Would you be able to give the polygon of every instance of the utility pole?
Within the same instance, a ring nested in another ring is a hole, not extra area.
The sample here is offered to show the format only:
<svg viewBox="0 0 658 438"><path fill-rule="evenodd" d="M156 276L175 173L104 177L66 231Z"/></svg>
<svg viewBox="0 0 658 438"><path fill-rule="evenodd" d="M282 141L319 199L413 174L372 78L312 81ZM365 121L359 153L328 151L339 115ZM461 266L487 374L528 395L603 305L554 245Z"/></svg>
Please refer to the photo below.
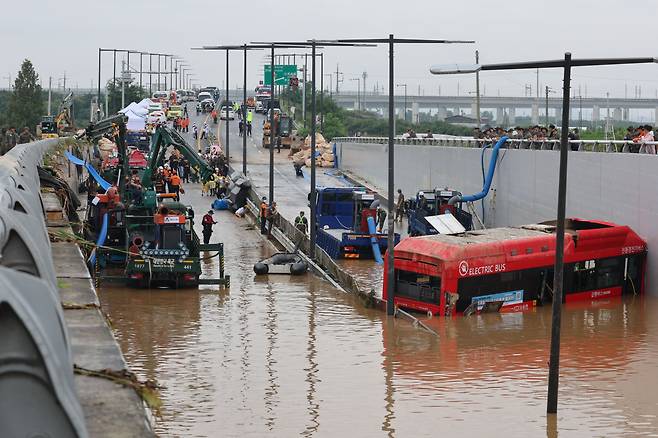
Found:
<svg viewBox="0 0 658 438"><path fill-rule="evenodd" d="M539 77L539 69L537 69L536 72L536 96L538 100L540 95Z"/></svg>
<svg viewBox="0 0 658 438"><path fill-rule="evenodd" d="M366 104L365 106L366 98L366 80L368 76L368 74L365 70L362 74L363 82L363 109L365 112L366 108Z"/></svg>
<svg viewBox="0 0 658 438"><path fill-rule="evenodd" d="M480 86L479 69L476 73L476 110L477 116L478 130L481 126L481 120L480 97ZM477 49L475 52L475 63L479 65L479 52Z"/></svg>
<svg viewBox="0 0 658 438"><path fill-rule="evenodd" d="M337 62L337 68L335 73L336 75L336 94L339 94L339 82L342 82L341 78L340 80L340 75L344 74L343 73L339 71L339 66Z"/></svg>
<svg viewBox="0 0 658 438"><path fill-rule="evenodd" d="M51 110L52 90L52 76L50 76L49 79L48 99L48 107L47 105L48 116L51 116L52 114Z"/></svg>
<svg viewBox="0 0 658 438"><path fill-rule="evenodd" d="M308 57L306 53L304 55L304 76L303 85L302 106L303 106L302 111L303 123L303 127L306 128L306 92L307 70L307 59Z"/></svg>

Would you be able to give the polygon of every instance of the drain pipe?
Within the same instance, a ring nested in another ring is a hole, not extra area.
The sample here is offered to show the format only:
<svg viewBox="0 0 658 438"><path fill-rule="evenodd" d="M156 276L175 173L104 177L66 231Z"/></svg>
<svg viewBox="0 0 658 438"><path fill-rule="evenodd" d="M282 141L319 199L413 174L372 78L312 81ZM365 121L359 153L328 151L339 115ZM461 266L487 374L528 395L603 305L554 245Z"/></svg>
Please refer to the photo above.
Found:
<svg viewBox="0 0 658 438"><path fill-rule="evenodd" d="M471 195L458 195L454 196L449 200L448 204L453 205L458 202L473 202L482 199L488 194L494 174L499 150L509 138L507 136L503 136L498 141L493 148L492 155L487 175L482 189L479 193Z"/></svg>

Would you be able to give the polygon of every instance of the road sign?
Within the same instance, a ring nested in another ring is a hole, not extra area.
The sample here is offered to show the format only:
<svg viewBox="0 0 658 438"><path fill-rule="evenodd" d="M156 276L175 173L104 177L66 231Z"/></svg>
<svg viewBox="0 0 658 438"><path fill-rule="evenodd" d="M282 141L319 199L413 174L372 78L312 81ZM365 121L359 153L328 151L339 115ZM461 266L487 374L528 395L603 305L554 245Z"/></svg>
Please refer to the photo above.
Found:
<svg viewBox="0 0 658 438"><path fill-rule="evenodd" d="M274 65L275 85L282 85L286 86L289 85L290 78L297 76L297 65ZM271 85L271 65L264 65L264 85Z"/></svg>

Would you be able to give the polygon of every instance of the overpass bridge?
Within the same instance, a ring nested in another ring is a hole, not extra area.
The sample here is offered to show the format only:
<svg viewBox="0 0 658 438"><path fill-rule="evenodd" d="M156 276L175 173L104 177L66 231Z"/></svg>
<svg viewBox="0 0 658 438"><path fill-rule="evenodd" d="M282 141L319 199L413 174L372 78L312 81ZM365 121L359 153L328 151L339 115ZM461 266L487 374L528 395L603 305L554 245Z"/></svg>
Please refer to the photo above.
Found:
<svg viewBox="0 0 658 438"><path fill-rule="evenodd" d="M598 122L605 118L609 108L611 118L616 121L629 120L630 110L654 110L654 120L658 120L658 99L603 98L595 97L582 98L576 97L571 100L572 114L581 108L591 114L591 121ZM476 112L476 99L474 95L462 96L448 96L406 95L406 108L412 112L412 120L416 121L420 112L424 110L438 113L439 119L445 119L450 109L454 114L466 113L474 116ZM504 97L480 96L480 103L481 111L487 110L494 111L496 123L502 122L506 115L509 125L514 124L516 116L520 110L530 110L532 122L536 124L545 116L546 99L533 97ZM384 94L345 92L332 95L333 100L342 107L353 109L361 108L386 114L388 106L388 96ZM560 115L562 104L561 96L548 97L549 114L553 111ZM401 95L396 95L395 103L397 116L403 118L405 107L405 97Z"/></svg>

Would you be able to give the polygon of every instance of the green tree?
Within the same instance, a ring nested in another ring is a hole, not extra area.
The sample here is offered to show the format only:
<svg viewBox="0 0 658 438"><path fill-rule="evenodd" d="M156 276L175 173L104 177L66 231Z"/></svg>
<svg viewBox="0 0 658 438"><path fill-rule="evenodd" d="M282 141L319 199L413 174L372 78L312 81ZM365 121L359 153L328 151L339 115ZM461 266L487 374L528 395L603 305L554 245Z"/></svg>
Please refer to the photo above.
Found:
<svg viewBox="0 0 658 438"><path fill-rule="evenodd" d="M10 98L7 113L7 120L19 129L26 126L33 130L40 121L44 113L44 103L41 94L42 90L38 82L39 78L30 60L25 59L17 76L14 83L14 88Z"/></svg>
<svg viewBox="0 0 658 438"><path fill-rule="evenodd" d="M121 104L122 102L122 88L121 81L117 79L115 83L112 79L107 82L108 103L108 107L110 114L114 114L122 108ZM125 94L125 106L129 105L132 102L140 102L146 95L145 91L139 85L131 83L126 83L124 92Z"/></svg>

